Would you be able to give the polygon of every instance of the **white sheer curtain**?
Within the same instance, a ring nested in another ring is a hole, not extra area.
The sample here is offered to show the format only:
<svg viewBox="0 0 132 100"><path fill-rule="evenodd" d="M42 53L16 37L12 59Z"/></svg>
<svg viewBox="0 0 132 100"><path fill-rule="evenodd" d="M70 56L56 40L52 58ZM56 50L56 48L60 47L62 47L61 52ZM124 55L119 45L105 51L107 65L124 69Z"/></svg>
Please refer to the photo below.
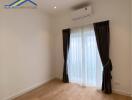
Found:
<svg viewBox="0 0 132 100"><path fill-rule="evenodd" d="M70 47L68 57L68 62L67 60L68 65L68 69L69 79L71 83L77 83L84 86L89 86L100 87L102 82L102 64L99 55L97 47L95 34L94 30L93 25L89 25L84 27L78 28L73 28L71 31L70 43Z"/></svg>

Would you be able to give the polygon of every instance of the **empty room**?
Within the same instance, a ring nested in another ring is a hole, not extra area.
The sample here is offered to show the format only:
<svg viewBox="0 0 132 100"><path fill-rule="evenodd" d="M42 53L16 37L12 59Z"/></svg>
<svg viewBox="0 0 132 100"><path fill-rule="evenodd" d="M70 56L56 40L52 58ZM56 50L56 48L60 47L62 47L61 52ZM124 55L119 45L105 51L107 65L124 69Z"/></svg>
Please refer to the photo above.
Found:
<svg viewBox="0 0 132 100"><path fill-rule="evenodd" d="M132 100L132 0L0 0L0 100Z"/></svg>

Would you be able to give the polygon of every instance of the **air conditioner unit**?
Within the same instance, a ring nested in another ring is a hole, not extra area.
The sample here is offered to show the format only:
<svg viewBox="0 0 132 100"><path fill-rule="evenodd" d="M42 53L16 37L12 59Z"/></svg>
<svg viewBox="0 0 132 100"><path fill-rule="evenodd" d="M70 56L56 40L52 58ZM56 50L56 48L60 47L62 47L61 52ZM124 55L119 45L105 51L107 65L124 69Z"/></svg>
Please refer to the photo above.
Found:
<svg viewBox="0 0 132 100"><path fill-rule="evenodd" d="M88 7L84 7L80 9L76 10L72 12L72 20L77 20L90 16L92 13L92 6L86 6Z"/></svg>

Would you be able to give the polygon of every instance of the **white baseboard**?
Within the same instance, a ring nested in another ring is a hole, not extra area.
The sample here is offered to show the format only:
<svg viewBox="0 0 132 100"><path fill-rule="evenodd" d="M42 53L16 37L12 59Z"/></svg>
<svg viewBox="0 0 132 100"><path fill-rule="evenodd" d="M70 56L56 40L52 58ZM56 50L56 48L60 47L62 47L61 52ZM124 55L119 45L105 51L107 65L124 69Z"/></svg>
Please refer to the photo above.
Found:
<svg viewBox="0 0 132 100"><path fill-rule="evenodd" d="M33 89L37 88L42 85L46 83L55 78L56 77L53 77L40 83L34 85L26 89L22 90L14 95L9 96L2 100L13 100L13 99L22 95L33 90Z"/></svg>
<svg viewBox="0 0 132 100"><path fill-rule="evenodd" d="M114 94L115 93L121 95L128 96L132 96L130 92L128 92L121 90L114 89L112 90Z"/></svg>

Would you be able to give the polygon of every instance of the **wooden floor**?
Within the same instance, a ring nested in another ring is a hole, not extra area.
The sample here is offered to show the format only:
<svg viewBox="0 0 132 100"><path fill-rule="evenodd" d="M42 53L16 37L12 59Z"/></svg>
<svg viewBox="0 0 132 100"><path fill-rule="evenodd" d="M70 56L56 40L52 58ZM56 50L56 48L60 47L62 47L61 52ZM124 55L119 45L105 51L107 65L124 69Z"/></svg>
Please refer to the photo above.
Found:
<svg viewBox="0 0 132 100"><path fill-rule="evenodd" d="M126 96L123 96L115 94L110 95L106 95L100 92L93 88L87 87L87 88L79 86L80 85L72 84L65 84L63 83L59 80L53 80L44 85L28 93L26 93L26 94L15 99L13 100L132 100L132 99Z"/></svg>

